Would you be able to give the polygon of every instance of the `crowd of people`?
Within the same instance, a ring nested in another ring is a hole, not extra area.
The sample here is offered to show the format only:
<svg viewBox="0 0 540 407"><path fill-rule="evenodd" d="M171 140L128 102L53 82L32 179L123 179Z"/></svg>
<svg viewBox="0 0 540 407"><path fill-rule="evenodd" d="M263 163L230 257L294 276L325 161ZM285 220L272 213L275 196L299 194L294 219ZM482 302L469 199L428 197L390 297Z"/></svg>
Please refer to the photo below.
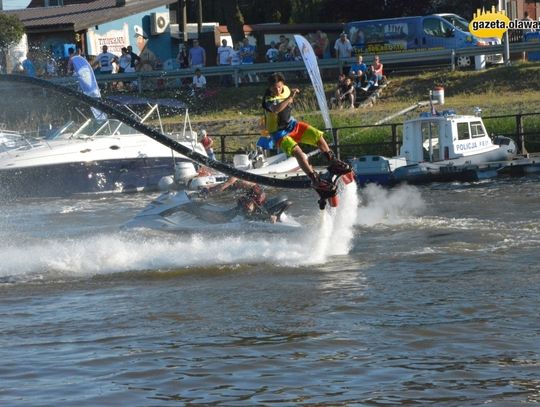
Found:
<svg viewBox="0 0 540 407"><path fill-rule="evenodd" d="M385 79L383 68L383 64L377 54L374 58L373 64L368 67L364 62L362 55L357 55L356 60L350 67L347 74L343 73L339 74L338 82L333 96L331 99L331 106L342 109L346 101L351 109L354 109L358 97L361 93L366 94L382 85Z"/></svg>
<svg viewBox="0 0 540 407"><path fill-rule="evenodd" d="M332 57L345 61L339 65L345 70L340 76L331 101L334 106L341 108L347 105L353 109L360 95L378 87L384 79L383 66L379 56L375 56L373 64L369 67L364 63L362 55L357 55L354 63L348 67L355 51L345 32L340 33L332 49L327 34L318 30L305 36L312 46L316 57L322 59ZM233 45L226 39L222 39L214 60L208 55L206 50L196 38L188 48L183 42L179 46L175 61L178 69L193 69L192 79L182 82L182 86L187 86L191 91L192 96L206 96L207 80L204 74L204 68L212 64L225 67L240 65L251 65L260 60L257 49L250 38L246 37ZM136 27L137 45L141 51L140 56L135 53L131 45L122 47L120 56L110 52L107 45L102 45L101 54L88 59L97 74L129 73L139 71L149 71L162 68L160 61L152 51L145 46L146 39L140 27ZM70 48L66 64L60 64L52 57L47 58L43 67L36 63L35 53L30 50L18 70L30 76L46 76L50 77L64 74L73 75L72 58L77 55L84 57L80 48ZM298 61L302 59L299 49L295 41L281 33L278 41L272 41L264 54L264 61L270 63L292 61ZM219 76L219 85L223 87L234 86L243 83L259 82L262 78L256 73L250 70L240 77L236 77L227 72ZM124 82L113 83L117 89L137 82Z"/></svg>

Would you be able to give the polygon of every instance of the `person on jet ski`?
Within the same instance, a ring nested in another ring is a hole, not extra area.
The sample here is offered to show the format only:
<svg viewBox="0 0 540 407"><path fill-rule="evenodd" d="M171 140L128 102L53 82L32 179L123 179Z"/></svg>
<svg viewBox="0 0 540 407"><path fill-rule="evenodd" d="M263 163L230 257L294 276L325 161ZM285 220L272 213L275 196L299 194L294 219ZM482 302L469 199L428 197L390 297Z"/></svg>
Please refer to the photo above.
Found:
<svg viewBox="0 0 540 407"><path fill-rule="evenodd" d="M265 219L269 220L274 224L277 220L277 216L268 214L268 213L264 206L267 198L265 192L258 184L238 179L234 177L230 177L227 181L209 188L202 192L207 195L227 190L227 189L232 188L243 193L237 200L237 209L248 218L255 219Z"/></svg>

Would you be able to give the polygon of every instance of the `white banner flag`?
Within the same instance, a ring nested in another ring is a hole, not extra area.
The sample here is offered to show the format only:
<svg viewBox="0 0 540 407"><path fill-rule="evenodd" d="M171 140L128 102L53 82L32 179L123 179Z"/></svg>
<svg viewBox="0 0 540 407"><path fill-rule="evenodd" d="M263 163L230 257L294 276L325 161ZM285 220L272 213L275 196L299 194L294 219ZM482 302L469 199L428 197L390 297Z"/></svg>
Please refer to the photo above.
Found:
<svg viewBox="0 0 540 407"><path fill-rule="evenodd" d="M314 88L316 97L321 111L325 125L327 129L332 129L332 126L325 94L316 56L309 42L301 35L294 35L296 43L299 48L302 57Z"/></svg>

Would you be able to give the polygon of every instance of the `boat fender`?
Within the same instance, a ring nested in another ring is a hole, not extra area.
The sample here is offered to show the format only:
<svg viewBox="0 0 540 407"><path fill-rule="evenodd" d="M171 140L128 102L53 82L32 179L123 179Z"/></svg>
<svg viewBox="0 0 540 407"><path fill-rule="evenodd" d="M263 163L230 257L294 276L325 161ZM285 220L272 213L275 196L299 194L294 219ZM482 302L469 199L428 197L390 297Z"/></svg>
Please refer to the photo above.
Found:
<svg viewBox="0 0 540 407"><path fill-rule="evenodd" d="M158 187L160 191L169 191L172 187L174 184L174 177L172 176L164 176L159 180L158 185Z"/></svg>

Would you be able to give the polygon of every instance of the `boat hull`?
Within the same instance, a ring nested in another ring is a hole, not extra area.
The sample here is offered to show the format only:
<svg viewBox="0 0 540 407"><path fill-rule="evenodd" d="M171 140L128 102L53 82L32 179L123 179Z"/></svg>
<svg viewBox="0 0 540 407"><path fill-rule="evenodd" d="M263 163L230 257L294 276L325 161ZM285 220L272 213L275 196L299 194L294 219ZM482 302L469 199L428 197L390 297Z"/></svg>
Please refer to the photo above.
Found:
<svg viewBox="0 0 540 407"><path fill-rule="evenodd" d="M157 190L159 179L174 172L174 164L170 155L166 157L143 157L84 162L74 162L40 166L5 169L0 170L0 195L5 199L24 197L52 197L67 196L75 194L118 193L134 192L148 190Z"/></svg>
<svg viewBox="0 0 540 407"><path fill-rule="evenodd" d="M424 162L400 167L393 172L393 180L395 183L406 182L410 184L421 184L435 182L472 182L488 178L490 174L494 177L497 176L497 169L503 167L514 155L515 148L502 145L497 148L487 152L475 155L460 158L452 160L446 160L432 163L428 162Z"/></svg>

